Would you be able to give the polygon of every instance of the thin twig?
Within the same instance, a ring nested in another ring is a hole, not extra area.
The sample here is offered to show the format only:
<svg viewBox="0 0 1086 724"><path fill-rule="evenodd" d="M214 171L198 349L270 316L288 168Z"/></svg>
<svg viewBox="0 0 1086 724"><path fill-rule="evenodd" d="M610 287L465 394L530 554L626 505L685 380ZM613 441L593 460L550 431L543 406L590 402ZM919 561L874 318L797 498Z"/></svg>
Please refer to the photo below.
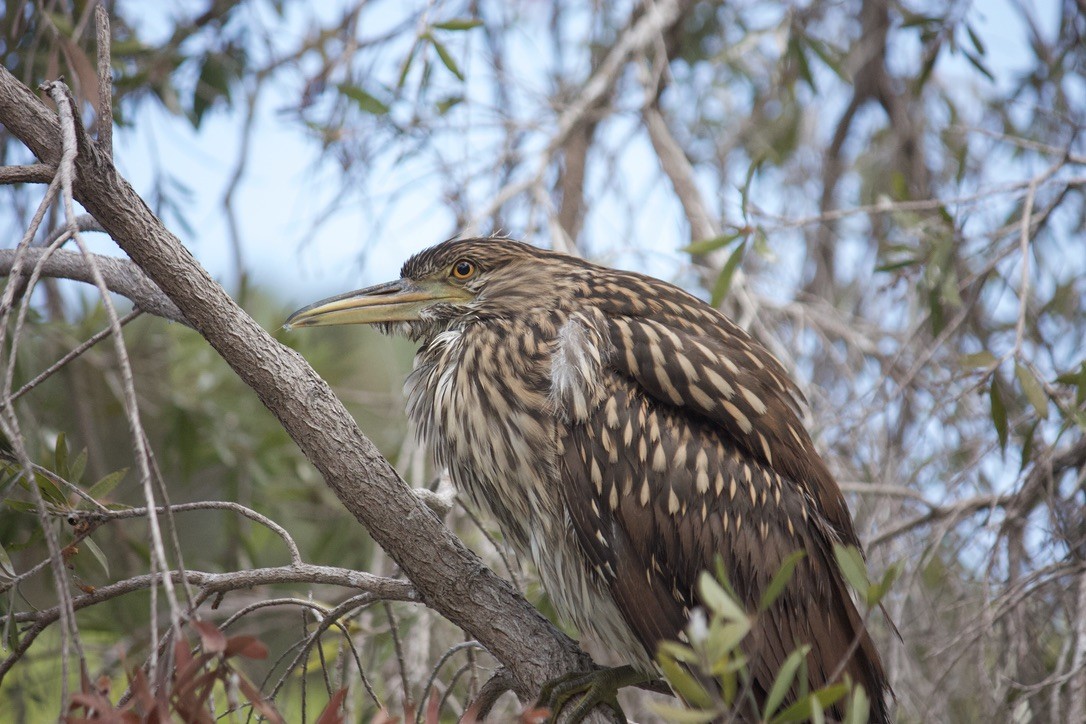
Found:
<svg viewBox="0 0 1086 724"><path fill-rule="evenodd" d="M120 329L119 319L103 277L81 236L75 221L77 216L74 209L73 186L80 131L85 133L78 121L71 92L62 82L45 83L45 88L58 108L62 141L62 153L58 168L65 217L72 230L73 238L86 259L113 331L112 339L120 370L125 412L141 484L148 507L153 509L155 500L152 477L134 384L134 376ZM157 515L149 513L148 518L153 567L168 571L169 566ZM181 612L171 578L165 575L162 580L171 615L171 626L179 632ZM157 634L157 607L151 605L152 638ZM157 668L157 657L152 655L149 678L154 681Z"/></svg>
<svg viewBox="0 0 1086 724"><path fill-rule="evenodd" d="M43 382L65 366L84 353L112 333L112 328L107 326L71 350L31 380L26 383L10 396L9 402L13 402ZM123 327L144 313L139 309L134 309L119 320L119 324Z"/></svg>

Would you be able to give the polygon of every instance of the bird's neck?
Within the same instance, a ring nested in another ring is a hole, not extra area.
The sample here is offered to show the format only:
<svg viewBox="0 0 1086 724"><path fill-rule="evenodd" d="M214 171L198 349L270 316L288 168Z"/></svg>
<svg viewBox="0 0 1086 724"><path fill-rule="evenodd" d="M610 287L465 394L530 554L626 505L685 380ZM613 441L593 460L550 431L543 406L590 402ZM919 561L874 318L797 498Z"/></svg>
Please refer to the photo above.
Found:
<svg viewBox="0 0 1086 724"><path fill-rule="evenodd" d="M405 385L411 419L439 465L449 469L458 487L468 493L477 507L490 511L518 547L527 547L528 527L557 505L557 491L548 488L542 471L553 469L556 457L556 435L553 416L538 413L551 408L549 380L556 320L531 318L510 323L490 324L484 320L445 330L421 345L414 368ZM465 470L472 470L471 479L456 479ZM499 421L502 429L493 429Z"/></svg>

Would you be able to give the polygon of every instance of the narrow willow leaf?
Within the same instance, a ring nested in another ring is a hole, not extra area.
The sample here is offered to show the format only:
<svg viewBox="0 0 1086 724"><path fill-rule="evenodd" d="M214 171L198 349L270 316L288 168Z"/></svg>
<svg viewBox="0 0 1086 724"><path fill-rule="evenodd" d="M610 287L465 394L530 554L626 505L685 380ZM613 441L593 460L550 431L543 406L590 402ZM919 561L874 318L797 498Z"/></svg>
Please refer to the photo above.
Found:
<svg viewBox="0 0 1086 724"><path fill-rule="evenodd" d="M699 578L699 592L704 602L714 613L730 621L744 621L748 618L747 614L736 600L724 590L710 573L703 571Z"/></svg>
<svg viewBox="0 0 1086 724"><path fill-rule="evenodd" d="M1049 411L1049 401L1041 383L1030 369L1024 365L1015 363L1015 372L1024 394L1041 419L1047 418Z"/></svg>
<svg viewBox="0 0 1086 724"><path fill-rule="evenodd" d="M431 35L427 34L426 38L433 46L438 56L447 69L455 75L459 80L463 81L465 77L455 60L444 45Z"/></svg>
<svg viewBox="0 0 1086 724"><path fill-rule="evenodd" d="M763 718L770 719L780 706L788 692L791 690L796 674L811 647L804 646L789 655L779 669L776 677L765 701Z"/></svg>
<svg viewBox="0 0 1086 724"><path fill-rule="evenodd" d="M459 18L435 24L432 27L443 30L456 31L463 31L472 29L483 25L483 21L479 19L465 18Z"/></svg>
<svg viewBox="0 0 1086 724"><path fill-rule="evenodd" d="M736 234L722 235L702 240L696 241L680 249L680 251L694 256L707 254L724 247L728 245L737 239L742 235L736 232Z"/></svg>
<svg viewBox="0 0 1086 724"><path fill-rule="evenodd" d="M708 709L689 709L665 703L652 701L649 705L650 709L664 721L673 722L680 724L700 724L704 722L712 722L718 718L718 713Z"/></svg>
<svg viewBox="0 0 1086 724"><path fill-rule="evenodd" d="M125 476L129 468L124 468L110 473L104 476L91 487L88 492L90 496L96 499L107 496L112 492Z"/></svg>
<svg viewBox="0 0 1086 724"><path fill-rule="evenodd" d="M104 553L90 537L86 537L81 543L94 557L102 567L107 577L109 577L109 569L108 560Z"/></svg>
<svg viewBox="0 0 1086 724"><path fill-rule="evenodd" d="M758 610L764 613L780 595L791 578L796 565L806 554L802 549L793 552L783 560L780 568L763 593L761 597Z"/></svg>
<svg viewBox="0 0 1086 724"><path fill-rule="evenodd" d="M714 285L711 296L711 303L714 307L719 305L730 289L733 277L743 257L746 247L746 241L742 241L732 252L725 263L723 268Z"/></svg>
<svg viewBox="0 0 1086 724"><path fill-rule="evenodd" d="M657 662L665 678L675 691L683 700L696 707L708 708L712 706L712 699L701 683L683 666L672 659L665 656L658 656Z"/></svg>
<svg viewBox="0 0 1086 724"><path fill-rule="evenodd" d="M1008 433L1007 412L999 388L997 379L993 378L990 389L991 418L997 434L1001 450L1005 450L1008 437Z"/></svg>
<svg viewBox="0 0 1086 724"><path fill-rule="evenodd" d="M990 351L982 351L965 355L959 358L959 364L964 367L982 369L994 367L997 363L997 359Z"/></svg>
<svg viewBox="0 0 1086 724"><path fill-rule="evenodd" d="M834 555L839 567L850 586L866 596L870 586L865 563L861 554L855 546L847 546L834 543Z"/></svg>

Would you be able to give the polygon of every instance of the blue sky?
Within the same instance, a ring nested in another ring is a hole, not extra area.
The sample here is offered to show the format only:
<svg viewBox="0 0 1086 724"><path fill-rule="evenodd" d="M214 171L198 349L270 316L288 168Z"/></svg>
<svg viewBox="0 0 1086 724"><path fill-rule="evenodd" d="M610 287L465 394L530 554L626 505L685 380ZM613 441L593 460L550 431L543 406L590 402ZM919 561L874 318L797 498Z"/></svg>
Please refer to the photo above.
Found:
<svg viewBox="0 0 1086 724"><path fill-rule="evenodd" d="M412 188L389 207L378 239L373 237L372 207L348 203L323 225L303 253L298 248L320 213L334 198L342 181L335 164L318 161L319 146L277 111L291 101L292 90L281 83L264 95L257 117L248 167L236 201L246 262L258 284L278 286L287 302L300 304L320 296L394 277L405 257L454 233L451 216L440 205L441 187L409 165L386 171L388 189ZM186 203L186 217L192 228L191 233L167 217L167 222L212 274L224 282L234 278L227 229L220 203L240 146L240 112L211 111L198 131L186 121L149 102L131 127L118 131L115 156L122 171L146 198L152 186L156 167L165 168L188 187L192 195ZM970 11L970 16L989 48L987 60L1002 83L1007 81L1026 56L1025 35L1019 17L1004 0L991 0ZM659 222L652 252L661 269L678 271L684 258L677 250L685 241L684 222L665 189L640 189L643 213ZM628 221L622 209L604 204L594 210L586 235L591 245L620 233ZM193 3L150 4L133 2L129 15L141 17L141 30L152 35L164 26L163 13L184 15ZM622 170L631 179L656 175L655 161L645 140L635 138ZM976 79L960 56L946 56L936 71L952 83L956 75ZM365 34L374 34L393 20L386 4L376 3L377 10L366 15ZM524 44L523 63L547 56L545 45L527 31L517 41ZM470 98L486 92L472 85L471 58L465 59ZM308 22L300 14L281 26L303 32ZM1056 3L1045 2L1050 11L1038 13L1042 22L1055 23ZM632 125L619 122L607 127L615 134L631 133ZM98 240L95 248L105 253L117 253L108 240ZM637 265L637 258L609 260L624 266ZM338 3L318 4L326 18Z"/></svg>

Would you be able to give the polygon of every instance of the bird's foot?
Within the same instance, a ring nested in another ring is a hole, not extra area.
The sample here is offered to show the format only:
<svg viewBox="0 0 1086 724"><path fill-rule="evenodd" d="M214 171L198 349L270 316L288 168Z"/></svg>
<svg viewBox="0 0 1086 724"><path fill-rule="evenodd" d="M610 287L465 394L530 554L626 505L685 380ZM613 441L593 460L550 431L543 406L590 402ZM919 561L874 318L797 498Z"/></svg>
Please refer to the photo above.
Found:
<svg viewBox="0 0 1086 724"><path fill-rule="evenodd" d="M560 714L565 713L565 721L569 724L581 723L592 710L601 705L606 706L614 711L619 721L626 722L626 718L617 700L617 692L621 688L646 682L650 677L630 665L611 668L598 669L590 672L576 672L559 677L548 682L541 689L537 705L549 709L551 713L548 722L557 722Z"/></svg>

